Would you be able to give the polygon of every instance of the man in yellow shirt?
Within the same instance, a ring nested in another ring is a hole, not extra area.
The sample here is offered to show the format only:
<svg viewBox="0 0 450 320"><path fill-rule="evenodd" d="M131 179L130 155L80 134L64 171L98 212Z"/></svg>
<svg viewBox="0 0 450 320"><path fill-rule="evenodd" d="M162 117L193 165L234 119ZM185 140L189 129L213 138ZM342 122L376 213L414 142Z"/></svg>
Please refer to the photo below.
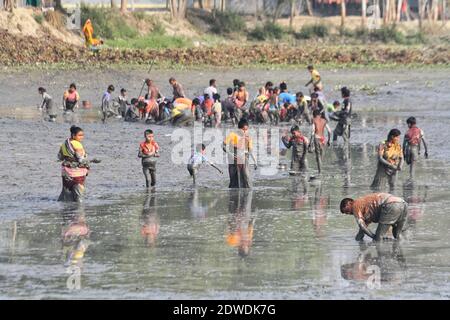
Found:
<svg viewBox="0 0 450 320"><path fill-rule="evenodd" d="M323 91L323 86L321 81L321 77L318 71L311 65L310 64L307 68L311 75L311 79L307 84L306 82L305 87L307 87L311 84L314 86L312 87L316 87L321 91Z"/></svg>
<svg viewBox="0 0 450 320"><path fill-rule="evenodd" d="M249 157L251 156L255 164L255 170L257 169L255 157L252 152L253 147L251 138L248 131L249 129L249 125L246 119L241 119L238 124L238 131L230 133L225 139L223 143L223 151L228 154L228 160L230 181L229 188L250 188L252 184L249 169Z"/></svg>

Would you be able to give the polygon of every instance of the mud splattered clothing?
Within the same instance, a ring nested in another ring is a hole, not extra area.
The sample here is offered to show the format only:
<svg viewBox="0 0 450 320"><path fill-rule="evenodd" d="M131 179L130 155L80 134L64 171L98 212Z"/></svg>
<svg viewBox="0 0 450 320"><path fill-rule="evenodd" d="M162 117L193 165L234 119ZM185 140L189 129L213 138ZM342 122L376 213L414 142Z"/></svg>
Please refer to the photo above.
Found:
<svg viewBox="0 0 450 320"><path fill-rule="evenodd" d="M62 161L61 172L63 185L61 194L60 195L58 201L69 201L82 202L85 187L84 186L86 177L89 171L89 163L87 159L87 155L81 143L75 140L67 139L61 146L58 155L58 159Z"/></svg>
<svg viewBox="0 0 450 320"><path fill-rule="evenodd" d="M228 154L229 174L230 179L229 188L250 188L252 184L249 169L249 157L252 152L253 146L251 137L240 130L236 133L232 132L225 139L223 146L224 151Z"/></svg>
<svg viewBox="0 0 450 320"><path fill-rule="evenodd" d="M40 108L46 111L47 114L50 118L50 120L55 119L57 115L56 114L56 109L54 106L53 98L46 92L45 91L42 95L43 100L42 101Z"/></svg>
<svg viewBox="0 0 450 320"><path fill-rule="evenodd" d="M395 187L395 181L397 172L401 166L403 158L403 152L402 148L400 144L384 141L379 145L378 150L378 162L376 174L372 183L371 188L376 189L385 184L387 180L391 189Z"/></svg>
<svg viewBox="0 0 450 320"><path fill-rule="evenodd" d="M138 155L138 157L142 159L142 164L143 172L146 182L146 187L155 186L156 182L156 161L155 157L159 151L159 145L154 141L148 143L144 141L140 145Z"/></svg>
<svg viewBox="0 0 450 320"><path fill-rule="evenodd" d="M357 236L357 240L362 240L364 233L372 237L377 241L381 240L385 235L389 227L393 225L393 234L395 238L398 238L406 221L407 215L407 204L403 199L387 193L373 193L357 199L353 203L352 212L360 228L360 230ZM375 236L366 227L371 223L379 223Z"/></svg>
<svg viewBox="0 0 450 320"><path fill-rule="evenodd" d="M422 139L424 139L424 135L423 131L419 128L414 126L409 129L405 135L404 140L404 154L405 160L407 164L411 164L413 162L418 160L420 151L420 147Z"/></svg>
<svg viewBox="0 0 450 320"><path fill-rule="evenodd" d="M306 159L307 149L309 142L307 138L302 136L298 138L294 137L286 138L288 137L282 137L281 139L286 148L292 148L291 171L298 173L307 171L307 163Z"/></svg>

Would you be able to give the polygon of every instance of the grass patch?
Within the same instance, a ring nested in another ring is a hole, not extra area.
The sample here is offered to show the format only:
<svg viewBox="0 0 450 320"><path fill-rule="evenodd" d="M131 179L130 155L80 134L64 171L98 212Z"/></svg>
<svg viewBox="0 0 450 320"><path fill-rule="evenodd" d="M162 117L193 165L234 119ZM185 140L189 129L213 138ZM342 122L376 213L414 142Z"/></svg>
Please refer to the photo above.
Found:
<svg viewBox="0 0 450 320"><path fill-rule="evenodd" d="M188 47L192 45L191 41L188 40L182 37L173 36L169 36L164 34L152 32L151 34L130 39L115 39L109 40L105 43L108 47L119 48L142 49L146 49L151 48L156 49L179 48L183 48Z"/></svg>
<svg viewBox="0 0 450 320"><path fill-rule="evenodd" d="M416 33L408 35L403 34L401 31L397 30L395 26L384 26L378 29L371 30L364 28L359 27L352 32L348 32L345 36L354 38L359 39L365 42L372 41L376 41L384 43L393 43L403 45L407 45L422 44L426 42L426 39L423 33Z"/></svg>
<svg viewBox="0 0 450 320"><path fill-rule="evenodd" d="M42 24L45 18L44 17L42 14L33 14L33 17L35 21L39 24Z"/></svg>
<svg viewBox="0 0 450 320"><path fill-rule="evenodd" d="M147 18L147 14L146 16L145 12L141 11L134 11L131 13L133 17L137 20L141 21L146 19Z"/></svg>
<svg viewBox="0 0 450 320"><path fill-rule="evenodd" d="M244 32L246 29L246 25L244 19L239 15L233 12L216 12L215 19L211 19L211 25L212 23L211 31L217 34L226 34Z"/></svg>
<svg viewBox="0 0 450 320"><path fill-rule="evenodd" d="M265 40L274 39L278 40L282 38L285 33L285 31L282 26L279 25L275 23L270 22L266 22L263 26L257 26L252 30L248 33L248 38L252 40L264 41Z"/></svg>
<svg viewBox="0 0 450 320"><path fill-rule="evenodd" d="M91 19L94 29L95 36L110 39L121 39L138 37L139 33L136 29L128 25L125 20L121 15L118 9L114 9L102 7L93 7L82 4L81 9L81 23L84 24L87 19Z"/></svg>
<svg viewBox="0 0 450 320"><path fill-rule="evenodd" d="M306 25L302 26L299 32L294 34L297 39L310 39L316 37L323 38L329 35L329 27L323 24L313 24L311 25Z"/></svg>

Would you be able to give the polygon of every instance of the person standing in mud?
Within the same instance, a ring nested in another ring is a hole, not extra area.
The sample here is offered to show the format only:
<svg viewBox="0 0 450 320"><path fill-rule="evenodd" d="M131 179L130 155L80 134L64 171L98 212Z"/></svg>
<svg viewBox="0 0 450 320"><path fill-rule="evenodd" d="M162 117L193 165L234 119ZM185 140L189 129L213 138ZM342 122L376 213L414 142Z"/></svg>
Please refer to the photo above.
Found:
<svg viewBox="0 0 450 320"><path fill-rule="evenodd" d="M275 88L271 89L273 88L268 89L268 97L269 95L268 103L269 107L268 108L268 112L270 123L277 126L280 120L279 101L279 90L276 86Z"/></svg>
<svg viewBox="0 0 450 320"><path fill-rule="evenodd" d="M169 80L169 84L172 86L173 92L173 98L172 102L179 98L185 98L186 96L184 92L184 90L181 84L177 82L178 81L174 78L172 76Z"/></svg>
<svg viewBox="0 0 450 320"><path fill-rule="evenodd" d="M53 122L55 122L57 117L56 110L54 106L53 99L47 92L45 88L39 86L38 91L40 95L41 95L43 100L39 107L41 110L45 111L48 116L48 121Z"/></svg>
<svg viewBox="0 0 450 320"><path fill-rule="evenodd" d="M213 95L218 93L217 90L216 84L216 80L215 79L211 79L209 82L209 87L207 87L204 91L204 93L206 96L207 94L210 99L213 99Z"/></svg>
<svg viewBox="0 0 450 320"><path fill-rule="evenodd" d="M154 134L152 130L149 129L144 132L144 135L146 140L140 144L139 148L138 157L142 159L142 164L143 172L146 182L146 187L149 188L150 186L153 187L156 185L156 160L155 158L159 157L159 146L154 139Z"/></svg>
<svg viewBox="0 0 450 320"><path fill-rule="evenodd" d="M240 82L239 85L238 90L234 92L234 95L235 103L238 109L244 114L247 102L249 101L249 94L245 86L245 84L244 82Z"/></svg>
<svg viewBox="0 0 450 320"><path fill-rule="evenodd" d="M102 118L102 122L105 123L108 117L117 116L118 114L114 108L115 108L115 104L112 97L112 93L116 90L115 89L113 85L109 85L102 97L101 108L103 117Z"/></svg>
<svg viewBox="0 0 450 320"><path fill-rule="evenodd" d="M341 104L335 101L333 105L336 110L332 115L330 118L333 120L338 122L335 129L333 133L333 143L336 144L338 136L342 136L345 144L349 142L350 137L351 121L352 106L352 102L350 98L350 90L346 87L341 88L341 93L343 98L342 109L337 111Z"/></svg>
<svg viewBox="0 0 450 320"><path fill-rule="evenodd" d="M62 172L62 190L60 195L58 201L67 201L82 202L85 189L85 180L88 174L90 167L89 162L87 159L87 154L81 142L84 140L84 133L82 129L76 126L72 126L70 129L71 136L61 145L58 155L58 159L62 162L61 166Z"/></svg>
<svg viewBox="0 0 450 320"><path fill-rule="evenodd" d="M391 190L395 187L395 183L397 172L401 170L403 161L403 153L402 148L400 144L400 138L401 132L397 129L392 129L389 133L386 141L384 141L379 145L378 150L378 161L376 174L372 183L371 188L377 190L382 186L384 186L387 181Z"/></svg>
<svg viewBox="0 0 450 320"><path fill-rule="evenodd" d="M129 108L131 105L127 97L127 90L123 88L120 90L120 94L117 99L119 105L119 109L118 110L121 117L125 119Z"/></svg>
<svg viewBox="0 0 450 320"><path fill-rule="evenodd" d="M158 118L159 114L159 107L157 101L161 96L159 89L155 86L154 82L150 79L146 79L145 82L148 88L148 92L146 96L146 103L147 105L145 109L144 121L148 120L150 116L153 116L155 120L156 119Z"/></svg>
<svg viewBox="0 0 450 320"><path fill-rule="evenodd" d="M249 134L249 125L247 119L241 119L238 124L238 131L230 133L225 139L223 143L223 151L228 154L228 168L230 180L229 188L251 188L252 184L249 168L249 157L252 157L255 164L255 170L257 169L256 160L253 154L253 144L252 139Z"/></svg>
<svg viewBox="0 0 450 320"><path fill-rule="evenodd" d="M313 112L312 131L311 141L309 145L311 152L313 148L315 154L318 170L318 174L321 175L322 162L324 153L325 145L325 136L324 131L327 130L328 135L327 146L330 146L331 134L331 130L328 125L326 120L322 117L320 112L317 109Z"/></svg>
<svg viewBox="0 0 450 320"><path fill-rule="evenodd" d="M237 118L236 111L236 105L234 101L233 94L233 88L228 88L227 91L227 97L222 103L222 109L223 109L225 113L227 118L231 120L232 125L235 126L239 119Z"/></svg>
<svg viewBox="0 0 450 320"><path fill-rule="evenodd" d="M321 101L320 101L317 93L312 93L311 95L311 99L308 106L310 112L315 112L313 111L317 110L320 112L321 116L325 118L328 122L329 121L328 114L327 116L326 110L324 106Z"/></svg>
<svg viewBox="0 0 450 320"><path fill-rule="evenodd" d="M78 95L77 89L75 83L71 83L73 84L70 84L69 89L64 92L63 99L63 108L65 112L71 111L73 112L79 107L78 105L80 98L79 93Z"/></svg>
<svg viewBox="0 0 450 320"><path fill-rule="evenodd" d="M309 110L308 103L302 92L297 92L296 94L297 112L297 116L296 118L300 125L301 124L302 124L304 119L309 124L313 123L312 122L311 117Z"/></svg>
<svg viewBox="0 0 450 320"><path fill-rule="evenodd" d="M420 147L422 141L425 151L424 155L427 160L428 156L428 149L427 144L424 137L424 133L421 129L417 127L415 117L409 117L407 120L407 124L409 129L405 135L403 145L404 158L406 162L410 167L410 179L414 178L415 167L419 157L420 153Z"/></svg>
<svg viewBox="0 0 450 320"><path fill-rule="evenodd" d="M286 148L293 148L292 154L290 175L298 175L307 172L307 159L306 161L307 150L309 143L308 139L304 136L302 134L299 127L296 125L291 128L291 137L283 136L281 139Z"/></svg>
<svg viewBox="0 0 450 320"><path fill-rule="evenodd" d="M354 216L359 227L359 231L355 238L356 241L362 241L366 234L375 241L379 241L383 239L391 226L392 228L392 233L395 239L399 239L402 231L407 219L408 209L408 204L402 198L394 196L388 193L372 193L357 199L345 198L340 202L340 209L341 213ZM372 223L379 223L375 235L367 226Z"/></svg>
<svg viewBox="0 0 450 320"><path fill-rule="evenodd" d="M307 87L311 84L314 86L312 87L316 87L321 91L323 91L322 79L319 73L313 66L314 65L309 65L307 68L311 76L311 78L309 82L305 84L305 87Z"/></svg>

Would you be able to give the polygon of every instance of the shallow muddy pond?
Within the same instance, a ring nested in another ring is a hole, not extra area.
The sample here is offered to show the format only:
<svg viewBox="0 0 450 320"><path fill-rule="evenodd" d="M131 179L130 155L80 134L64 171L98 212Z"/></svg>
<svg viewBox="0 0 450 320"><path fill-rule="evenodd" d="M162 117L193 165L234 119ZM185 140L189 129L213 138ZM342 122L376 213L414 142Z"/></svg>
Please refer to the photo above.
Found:
<svg viewBox="0 0 450 320"><path fill-rule="evenodd" d="M172 157L174 128L113 120L106 125L101 123L95 103L110 82L118 88L127 86L131 97L139 92L144 71L61 71L0 74L0 126L2 130L0 137L0 298L49 299L53 298L234 299L448 299L450 295L450 221L449 174L450 70L323 70L328 100L338 99L338 88L342 83L354 89L354 111L358 114L352 124L351 149L346 149L341 144L326 150L323 177L312 181L307 178L291 177L285 169L269 175L264 173L264 165L252 172L255 187L251 190L229 190L225 164L219 166L226 172L223 176L206 166L201 169L198 188L194 187L184 164L173 164ZM415 115L429 142L429 160L420 159L414 183L409 183L407 168L400 172L394 193L409 202L409 219L404 241L375 245L368 241L361 245L353 239L357 231L355 220L338 212L340 200L348 196L357 197L371 192L369 187L376 169L376 146L395 127L405 133L407 116ZM175 75L191 95L200 92L214 76L222 93L235 77L247 81L252 94L269 79L276 83L284 79L293 91L298 91L308 79L304 71L229 70L193 71L157 71L154 76L162 91L169 95L168 78ZM84 145L91 158L99 158L103 162L94 165L88 177L86 199L81 205L56 202L61 187L60 168L56 158L59 146L67 137L71 121L78 124L86 131ZM79 110L75 118L58 115L57 123L42 122L35 106L39 101L36 88L44 85L55 98L69 82L77 82L82 98L94 102L94 110ZM162 150L157 166L157 186L155 190L146 190L137 151L144 129L151 127ZM309 175L316 174L314 158L308 155ZM289 164L289 154L280 158L281 163ZM304 124L301 129L309 134L309 128Z"/></svg>

